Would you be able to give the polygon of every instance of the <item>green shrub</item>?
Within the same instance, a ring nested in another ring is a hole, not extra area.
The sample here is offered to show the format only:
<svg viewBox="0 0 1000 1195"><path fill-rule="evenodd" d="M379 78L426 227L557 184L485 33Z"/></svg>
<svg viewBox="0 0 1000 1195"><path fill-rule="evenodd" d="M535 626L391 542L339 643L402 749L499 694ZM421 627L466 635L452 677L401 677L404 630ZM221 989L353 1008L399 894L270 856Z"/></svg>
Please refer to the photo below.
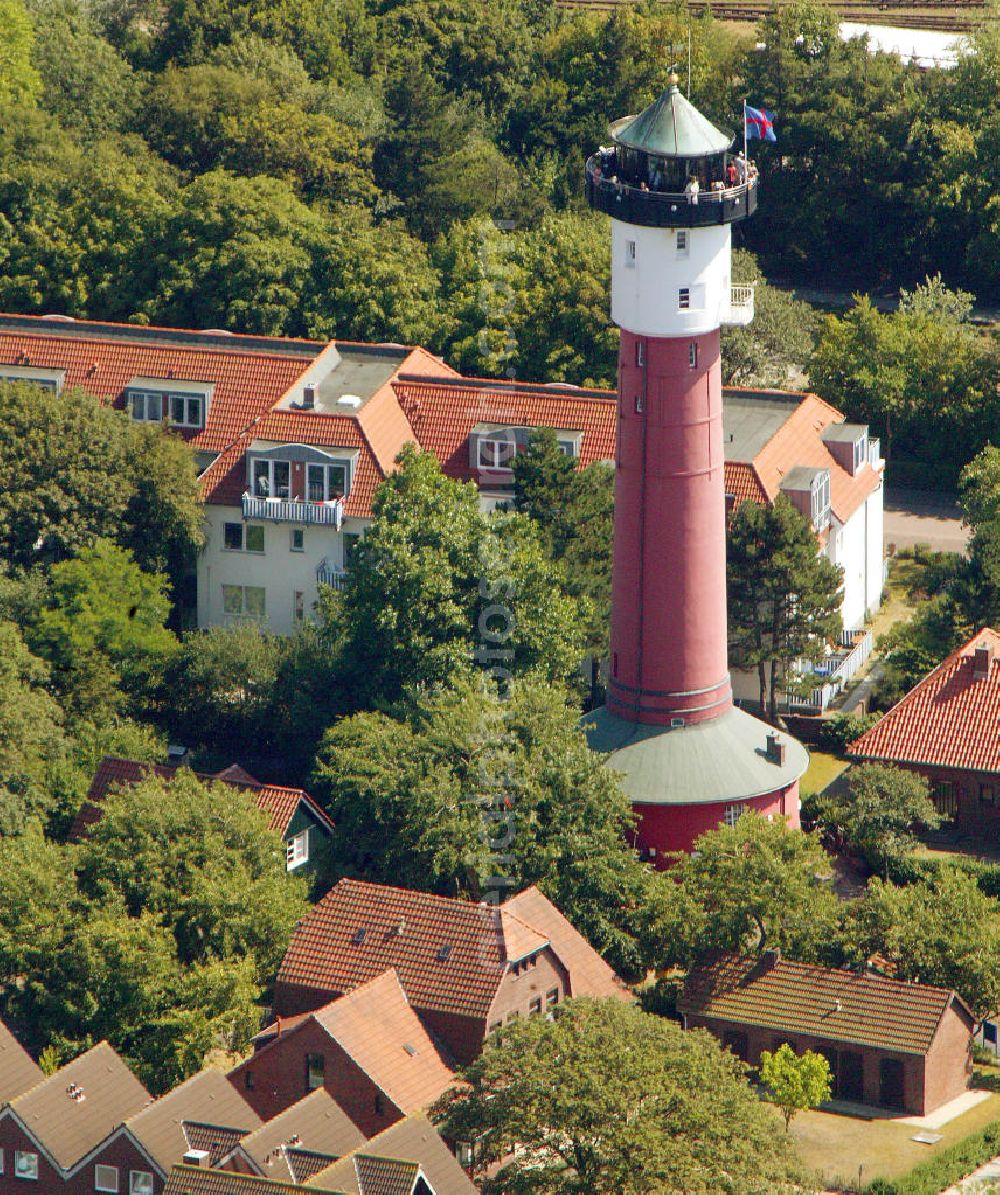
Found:
<svg viewBox="0 0 1000 1195"><path fill-rule="evenodd" d="M826 750L839 753L844 751L849 743L855 740L872 728L880 719L881 715L876 713L864 715L849 713L840 713L824 721L819 735L820 745Z"/></svg>
<svg viewBox="0 0 1000 1195"><path fill-rule="evenodd" d="M877 1179L865 1187L866 1195L936 1195L960 1180L1000 1152L1000 1121L995 1121L982 1130L947 1148L929 1160L919 1164L906 1174L893 1180Z"/></svg>

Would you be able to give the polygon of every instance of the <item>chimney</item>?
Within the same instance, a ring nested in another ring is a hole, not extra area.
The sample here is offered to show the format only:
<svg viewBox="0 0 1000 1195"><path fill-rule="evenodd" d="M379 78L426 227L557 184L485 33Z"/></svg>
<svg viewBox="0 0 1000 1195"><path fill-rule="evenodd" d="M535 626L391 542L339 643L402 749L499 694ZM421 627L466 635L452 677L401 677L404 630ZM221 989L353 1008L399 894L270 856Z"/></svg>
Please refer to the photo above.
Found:
<svg viewBox="0 0 1000 1195"><path fill-rule="evenodd" d="M974 679L978 680L986 679L989 675L992 657L992 652L988 643L976 646L973 657L974 661Z"/></svg>
<svg viewBox="0 0 1000 1195"><path fill-rule="evenodd" d="M313 410L315 407L317 390L317 386L311 382L303 386L301 407L305 410Z"/></svg>
<svg viewBox="0 0 1000 1195"><path fill-rule="evenodd" d="M779 736L776 733L772 732L767 735L766 742L766 758L771 762L779 766L783 766L785 762L786 750L786 744L780 740Z"/></svg>
<svg viewBox="0 0 1000 1195"><path fill-rule="evenodd" d="M781 952L779 948L768 948L761 954L759 962L759 969L762 971L770 971L781 959Z"/></svg>
<svg viewBox="0 0 1000 1195"><path fill-rule="evenodd" d="M206 1169L209 1167L210 1155L209 1151L198 1149L189 1149L183 1156L183 1164Z"/></svg>

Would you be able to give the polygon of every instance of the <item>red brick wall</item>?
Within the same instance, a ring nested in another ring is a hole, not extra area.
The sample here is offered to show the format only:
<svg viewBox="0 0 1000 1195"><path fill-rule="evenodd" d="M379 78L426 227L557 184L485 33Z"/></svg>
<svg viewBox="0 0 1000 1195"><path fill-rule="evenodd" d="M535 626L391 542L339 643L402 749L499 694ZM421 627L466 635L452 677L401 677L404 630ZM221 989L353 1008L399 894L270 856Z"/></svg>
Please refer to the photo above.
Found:
<svg viewBox="0 0 1000 1195"><path fill-rule="evenodd" d="M923 776L933 785L937 780L954 784L958 810L957 826L961 832L974 835L996 834L1000 829L1000 776L957 769L900 764L912 771ZM992 785L997 793L996 804L983 803L980 798L980 788L982 784Z"/></svg>
<svg viewBox="0 0 1000 1195"><path fill-rule="evenodd" d="M264 1121L269 1120L308 1094L306 1083L306 1057L308 1053L323 1054L325 1061L324 1072L325 1088L365 1135L371 1137L401 1119L402 1114L383 1093L383 1113L375 1112L376 1096L381 1093L375 1084L322 1028L313 1022L308 1022L270 1043L228 1074L229 1081ZM246 1088L247 1072L253 1075L253 1088Z"/></svg>
<svg viewBox="0 0 1000 1195"><path fill-rule="evenodd" d="M746 1061L753 1066L759 1065L761 1051L773 1051L785 1040L799 1053L809 1050L830 1054L840 1051L849 1051L862 1054L863 1072L863 1102L877 1106L880 1104L880 1063L883 1058L900 1060L903 1064L904 1086L904 1106L907 1112L917 1115L924 1115L924 1057L885 1050L877 1050L843 1042L837 1042L797 1033L782 1033L778 1031L745 1026L711 1018L687 1016L685 1022L687 1028L706 1028L721 1042L728 1031L746 1033L748 1044Z"/></svg>
<svg viewBox="0 0 1000 1195"><path fill-rule="evenodd" d="M924 1104L926 1112L930 1112L960 1095L968 1089L972 1075L972 1027L968 1018L953 1006L945 1014L926 1057L924 1089Z"/></svg>
<svg viewBox="0 0 1000 1195"><path fill-rule="evenodd" d="M20 1128L11 1117L5 1116L0 1121L0 1147L3 1151L3 1173L0 1177L0 1195L30 1195L34 1191L39 1195L65 1191L64 1184L58 1172L51 1167L38 1147ZM34 1183L14 1177L15 1156L16 1149L38 1154L38 1182Z"/></svg>
<svg viewBox="0 0 1000 1195"><path fill-rule="evenodd" d="M326 1005L343 993L337 990L330 990L277 981L274 990L273 1012L276 1017L289 1017L316 1010Z"/></svg>
<svg viewBox="0 0 1000 1195"><path fill-rule="evenodd" d="M165 1185L155 1168L128 1137L121 1134L78 1171L61 1189L74 1195L95 1195L95 1165L100 1164L118 1167L119 1172L118 1195L129 1195L129 1170L137 1170L152 1173L154 1177L154 1192L159 1195ZM22 1189L21 1195L26 1195Z"/></svg>
<svg viewBox="0 0 1000 1195"><path fill-rule="evenodd" d="M487 1028L499 1021L505 1021L515 1012L525 1019L529 1017L531 1000L540 998L544 1014L546 995L551 989L558 989L560 1003L571 994L568 974L551 950L547 948L537 956L537 962L516 975L509 968L502 979L490 1009Z"/></svg>

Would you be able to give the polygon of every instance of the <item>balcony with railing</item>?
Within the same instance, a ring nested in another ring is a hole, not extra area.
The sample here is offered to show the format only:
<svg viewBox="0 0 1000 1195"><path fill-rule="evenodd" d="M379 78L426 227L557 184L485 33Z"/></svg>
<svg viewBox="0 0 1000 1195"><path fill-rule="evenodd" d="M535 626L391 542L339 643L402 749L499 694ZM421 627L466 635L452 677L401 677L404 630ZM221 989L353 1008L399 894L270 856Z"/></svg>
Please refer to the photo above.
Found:
<svg viewBox="0 0 1000 1195"><path fill-rule="evenodd" d="M244 519L340 527L343 520L343 499L321 502L314 502L298 499L257 497L245 492L242 497L242 515Z"/></svg>
<svg viewBox="0 0 1000 1195"><path fill-rule="evenodd" d="M316 573L317 584L327 585L338 591L344 591L348 586L348 575L346 571L331 564L325 557L317 566Z"/></svg>
<svg viewBox="0 0 1000 1195"><path fill-rule="evenodd" d="M702 189L695 193L656 190L629 182L616 175L609 177L603 172L600 156L595 154L588 161L586 167L586 198L591 207L622 221L640 226L677 228L716 225L739 221L753 214L757 207L758 179L756 173L736 185Z"/></svg>
<svg viewBox="0 0 1000 1195"><path fill-rule="evenodd" d="M730 289L730 301L728 310L722 313L721 324L735 326L745 326L751 323L754 317L754 284L748 285L733 285Z"/></svg>

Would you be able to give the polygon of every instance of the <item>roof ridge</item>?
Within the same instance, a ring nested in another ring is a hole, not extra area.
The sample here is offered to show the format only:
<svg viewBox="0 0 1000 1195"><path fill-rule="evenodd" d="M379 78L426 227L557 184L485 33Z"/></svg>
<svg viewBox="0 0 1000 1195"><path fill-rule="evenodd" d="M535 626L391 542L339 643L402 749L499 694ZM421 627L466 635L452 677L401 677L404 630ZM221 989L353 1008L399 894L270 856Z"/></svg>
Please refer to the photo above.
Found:
<svg viewBox="0 0 1000 1195"><path fill-rule="evenodd" d="M354 877L342 877L324 897L324 901L341 886L352 886L365 889L375 889L386 892L400 893L409 898L418 901L443 903L450 908L461 908L468 910L497 911L500 906L494 906L482 901L477 902L458 897L447 896L404 887L361 880ZM315 911L322 903L313 907Z"/></svg>
<svg viewBox="0 0 1000 1195"><path fill-rule="evenodd" d="M556 397L562 396L604 403L617 400L617 391L594 387L586 387L572 383L519 381L515 379L488 378L463 374L438 376L408 373L401 371L391 380L409 385L424 385L443 388L490 389L511 393L533 394Z"/></svg>

